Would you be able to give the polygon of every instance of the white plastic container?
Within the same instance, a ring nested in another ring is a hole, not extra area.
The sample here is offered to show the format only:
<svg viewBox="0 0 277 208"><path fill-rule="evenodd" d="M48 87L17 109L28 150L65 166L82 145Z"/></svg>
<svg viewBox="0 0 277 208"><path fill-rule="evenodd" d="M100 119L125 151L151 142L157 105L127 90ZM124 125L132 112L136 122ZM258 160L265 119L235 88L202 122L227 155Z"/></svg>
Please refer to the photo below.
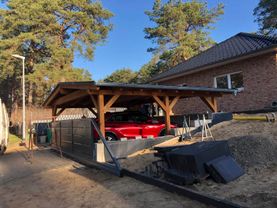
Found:
<svg viewBox="0 0 277 208"><path fill-rule="evenodd" d="M47 136L40 136L40 143L46 143L46 140Z"/></svg>

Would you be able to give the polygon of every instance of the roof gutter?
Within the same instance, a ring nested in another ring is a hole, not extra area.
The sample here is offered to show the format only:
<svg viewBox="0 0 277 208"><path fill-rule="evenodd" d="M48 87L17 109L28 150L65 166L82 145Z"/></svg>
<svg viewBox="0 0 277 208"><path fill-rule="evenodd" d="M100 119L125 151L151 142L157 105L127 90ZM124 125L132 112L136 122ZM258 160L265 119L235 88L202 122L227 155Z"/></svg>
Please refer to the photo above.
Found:
<svg viewBox="0 0 277 208"><path fill-rule="evenodd" d="M203 66L197 69L198 68L194 68L189 70L182 73L177 74L159 79L154 80L156 79L149 80L149 82L154 83L158 83L162 81L166 81L169 80L183 76L196 73L202 71L212 68L213 68L228 64L243 60L254 57L266 54L272 52L277 52L277 47L275 46L270 48L264 50L264 49L259 51L242 56L234 58L226 59L226 60L222 62L218 62L210 65Z"/></svg>

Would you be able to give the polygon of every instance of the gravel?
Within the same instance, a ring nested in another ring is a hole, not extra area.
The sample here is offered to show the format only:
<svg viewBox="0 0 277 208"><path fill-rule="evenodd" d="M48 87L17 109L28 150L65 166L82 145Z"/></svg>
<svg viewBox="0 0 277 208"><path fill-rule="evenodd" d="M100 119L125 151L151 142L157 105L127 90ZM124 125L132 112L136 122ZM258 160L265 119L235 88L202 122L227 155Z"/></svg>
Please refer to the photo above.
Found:
<svg viewBox="0 0 277 208"><path fill-rule="evenodd" d="M248 168L257 166L262 167L268 166L277 161L277 145L268 138L255 136L241 136L239 137L233 137L228 140L228 143L231 151L233 155L236 160L244 169L248 169Z"/></svg>
<svg viewBox="0 0 277 208"><path fill-rule="evenodd" d="M236 121L232 121L224 122L219 124L212 127L212 131L213 135L216 140L228 140L229 146L232 153L237 162L246 170L253 167L257 168L261 168L269 166L277 161L277 123L273 123L254 121L250 121L246 122L242 121Z"/></svg>

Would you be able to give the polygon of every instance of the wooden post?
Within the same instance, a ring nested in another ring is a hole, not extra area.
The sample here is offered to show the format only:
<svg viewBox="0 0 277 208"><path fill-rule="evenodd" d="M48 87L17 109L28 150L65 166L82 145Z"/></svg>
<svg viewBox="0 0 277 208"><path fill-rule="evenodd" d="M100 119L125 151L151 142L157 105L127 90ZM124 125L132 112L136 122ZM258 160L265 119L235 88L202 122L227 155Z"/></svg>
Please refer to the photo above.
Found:
<svg viewBox="0 0 277 208"><path fill-rule="evenodd" d="M104 96L103 94L99 94L98 97L98 110L97 108L98 114L99 124L100 130L103 136L105 137L105 109L104 100Z"/></svg>
<svg viewBox="0 0 277 208"><path fill-rule="evenodd" d="M52 121L53 123L56 119L57 108L58 107L54 106L52 108Z"/></svg>
<svg viewBox="0 0 277 208"><path fill-rule="evenodd" d="M169 134L171 133L171 125L170 116L172 109L178 101L180 97L180 96L175 97L170 103L169 95L164 97L164 103L158 96L154 95L153 96L154 100L156 101L159 106L163 109L165 115L165 119L166 133Z"/></svg>
<svg viewBox="0 0 277 208"><path fill-rule="evenodd" d="M165 119L166 123L165 121L166 133L169 134L170 134L171 128L170 114L171 110L170 105L169 98L167 95L165 98Z"/></svg>

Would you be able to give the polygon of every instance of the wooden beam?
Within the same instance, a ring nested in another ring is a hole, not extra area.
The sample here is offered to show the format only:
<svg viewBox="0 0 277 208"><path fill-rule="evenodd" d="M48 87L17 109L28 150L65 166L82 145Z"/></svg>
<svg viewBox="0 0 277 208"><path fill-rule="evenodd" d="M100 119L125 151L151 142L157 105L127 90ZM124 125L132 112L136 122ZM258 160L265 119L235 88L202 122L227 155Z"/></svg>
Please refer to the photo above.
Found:
<svg viewBox="0 0 277 208"><path fill-rule="evenodd" d="M216 112L218 111L216 99L215 97L200 97L203 102L213 111L211 112Z"/></svg>
<svg viewBox="0 0 277 208"><path fill-rule="evenodd" d="M218 110L217 99L215 97L211 97L212 102L214 105L214 112L218 112Z"/></svg>
<svg viewBox="0 0 277 208"><path fill-rule="evenodd" d="M94 95L91 94L89 90L87 91L90 97L92 102L93 102L95 108L97 109L98 107L97 101L96 100L94 96Z"/></svg>
<svg viewBox="0 0 277 208"><path fill-rule="evenodd" d="M77 85L67 84L62 84L62 86L61 87L65 89L78 90L85 90L89 89L93 90L97 90L101 89L97 86L90 84Z"/></svg>
<svg viewBox="0 0 277 208"><path fill-rule="evenodd" d="M76 91L75 91L71 93L61 97L56 100L54 104L58 106L59 105L75 100L85 96L87 96L87 92L83 90L78 90Z"/></svg>
<svg viewBox="0 0 277 208"><path fill-rule="evenodd" d="M107 112L108 112L110 108L114 103L120 96L121 95L114 95L107 103L104 108L104 111Z"/></svg>
<svg viewBox="0 0 277 208"><path fill-rule="evenodd" d="M222 95L222 93L216 92L203 92L183 91L177 91L179 92L173 91L167 91L151 90L145 91L147 90L142 91L138 90L126 90L122 91L118 90L102 90L98 91L94 90L90 90L90 94L99 95L97 94L112 95L118 94L124 96L173 96L178 97L176 96L184 97L188 96L193 97L199 97L204 96L202 97L208 96L221 97Z"/></svg>
<svg viewBox="0 0 277 208"><path fill-rule="evenodd" d="M172 110L172 109L178 101L180 98L180 96L175 97L172 101L171 100L170 106L169 106L171 110Z"/></svg>
<svg viewBox="0 0 277 208"><path fill-rule="evenodd" d="M61 88L59 93L63 95L69 94L71 91L68 89Z"/></svg>
<svg viewBox="0 0 277 208"><path fill-rule="evenodd" d="M166 111L166 105L162 102L158 96L154 95L153 96L154 99L163 110Z"/></svg>
<svg viewBox="0 0 277 208"><path fill-rule="evenodd" d="M100 130L103 136L105 137L105 109L104 100L104 96L103 94L99 94L98 97L98 106L97 110L98 114L99 124Z"/></svg>
<svg viewBox="0 0 277 208"><path fill-rule="evenodd" d="M57 118L60 114L61 116L61 114L65 109L66 108L61 108L57 114L56 112L56 116Z"/></svg>

